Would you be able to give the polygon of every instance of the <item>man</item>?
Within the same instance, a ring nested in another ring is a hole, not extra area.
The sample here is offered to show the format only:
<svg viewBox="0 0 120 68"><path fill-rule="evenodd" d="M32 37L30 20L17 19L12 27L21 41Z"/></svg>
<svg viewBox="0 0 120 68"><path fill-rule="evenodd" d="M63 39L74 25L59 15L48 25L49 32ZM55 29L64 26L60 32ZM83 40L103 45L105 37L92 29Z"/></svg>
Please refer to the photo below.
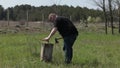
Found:
<svg viewBox="0 0 120 68"><path fill-rule="evenodd" d="M54 25L54 26L51 31L49 35L47 35L49 36L43 39L45 41L49 41L49 40L56 32L57 30L59 32L62 37L64 41L64 45L63 49L65 53L65 63L69 64L71 62L73 55L73 51L72 47L75 41L77 36L78 36L78 32L76 28L71 21L67 18L61 16L57 16L55 13L51 13L51 15L50 13L48 19L49 17L49 21L51 21Z"/></svg>

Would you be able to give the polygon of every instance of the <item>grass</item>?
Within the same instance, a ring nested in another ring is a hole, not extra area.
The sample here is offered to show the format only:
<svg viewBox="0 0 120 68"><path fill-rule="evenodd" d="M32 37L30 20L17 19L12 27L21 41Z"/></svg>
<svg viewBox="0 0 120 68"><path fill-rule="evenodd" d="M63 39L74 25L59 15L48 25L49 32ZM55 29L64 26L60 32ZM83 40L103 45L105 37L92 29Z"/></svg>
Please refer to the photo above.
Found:
<svg viewBox="0 0 120 68"><path fill-rule="evenodd" d="M74 51L74 55L72 63L68 65L64 64L64 53L62 50L62 46L63 44L61 39L59 43L59 44L54 46L53 55L53 61L50 63L41 62L40 59L40 52L41 46L40 46L42 42L41 43L41 39L47 36L49 34L41 33L26 33L8 34L0 34L0 68L119 68L120 66L120 36L119 34L115 35L107 35L100 33L85 32L81 32L78 37L73 47ZM50 42L54 43L54 38L58 36L58 34L56 34L51 40Z"/></svg>

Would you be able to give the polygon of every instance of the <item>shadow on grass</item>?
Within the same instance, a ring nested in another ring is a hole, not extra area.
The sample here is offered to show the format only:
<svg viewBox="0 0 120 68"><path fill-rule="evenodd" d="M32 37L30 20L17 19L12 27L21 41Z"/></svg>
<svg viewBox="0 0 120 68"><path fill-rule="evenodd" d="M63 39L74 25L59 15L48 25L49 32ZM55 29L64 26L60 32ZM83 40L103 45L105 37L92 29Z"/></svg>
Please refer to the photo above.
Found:
<svg viewBox="0 0 120 68"><path fill-rule="evenodd" d="M91 67L94 67L95 68L100 66L101 64L102 63L97 60L99 59L94 59L90 60L86 60L83 62L73 62L73 65L78 66L80 66L80 68L89 67L87 68Z"/></svg>

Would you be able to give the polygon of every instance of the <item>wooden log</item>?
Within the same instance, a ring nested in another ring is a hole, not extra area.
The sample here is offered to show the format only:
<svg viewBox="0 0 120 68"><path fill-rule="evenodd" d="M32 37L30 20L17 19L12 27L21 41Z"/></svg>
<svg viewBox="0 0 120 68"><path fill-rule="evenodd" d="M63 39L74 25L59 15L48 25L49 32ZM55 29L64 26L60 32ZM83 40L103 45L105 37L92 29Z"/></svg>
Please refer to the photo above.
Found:
<svg viewBox="0 0 120 68"><path fill-rule="evenodd" d="M41 52L40 57L41 61L49 62L52 61L52 57L53 49L53 44L51 43L42 43L41 48Z"/></svg>

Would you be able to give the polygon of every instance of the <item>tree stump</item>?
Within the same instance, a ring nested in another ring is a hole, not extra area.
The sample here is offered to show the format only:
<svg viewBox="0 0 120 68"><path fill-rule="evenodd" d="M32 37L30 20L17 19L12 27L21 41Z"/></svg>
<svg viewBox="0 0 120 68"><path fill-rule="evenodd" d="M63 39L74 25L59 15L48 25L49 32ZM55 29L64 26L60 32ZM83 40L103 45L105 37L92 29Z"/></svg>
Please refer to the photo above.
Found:
<svg viewBox="0 0 120 68"><path fill-rule="evenodd" d="M40 57L41 61L49 62L52 61L52 57L53 49L53 44L51 43L42 43L41 48L41 52Z"/></svg>

